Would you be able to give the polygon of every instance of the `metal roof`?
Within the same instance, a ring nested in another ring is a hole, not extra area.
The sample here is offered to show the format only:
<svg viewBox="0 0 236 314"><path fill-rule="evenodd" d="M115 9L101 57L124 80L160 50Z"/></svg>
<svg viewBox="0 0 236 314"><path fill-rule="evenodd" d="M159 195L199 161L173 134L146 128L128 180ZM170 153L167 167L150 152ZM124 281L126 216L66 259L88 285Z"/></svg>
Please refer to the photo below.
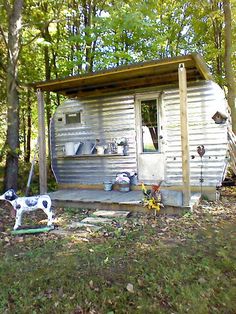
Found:
<svg viewBox="0 0 236 314"><path fill-rule="evenodd" d="M120 66L115 68L76 76L71 76L54 80L51 80L34 83L33 85L35 89L40 89L43 91L55 92L71 98L76 97L82 98L83 97L104 95L105 94L115 92L148 87L174 84L178 84L178 68L180 63L184 63L186 70L188 81L211 80L212 78L208 68L202 57L198 53L193 54L156 60L124 66Z"/></svg>

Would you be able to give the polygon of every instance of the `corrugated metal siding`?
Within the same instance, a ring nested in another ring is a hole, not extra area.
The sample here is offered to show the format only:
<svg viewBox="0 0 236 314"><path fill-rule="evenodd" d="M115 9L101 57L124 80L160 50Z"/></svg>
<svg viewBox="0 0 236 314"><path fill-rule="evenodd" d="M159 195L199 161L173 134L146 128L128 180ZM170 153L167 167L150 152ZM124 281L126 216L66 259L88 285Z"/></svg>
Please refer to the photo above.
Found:
<svg viewBox="0 0 236 314"><path fill-rule="evenodd" d="M113 180L117 172L126 171L137 171L137 159L136 154L134 92L130 95L113 97L106 97L97 99L80 101L68 101L58 108L55 114L51 126L52 148L52 164L55 175L59 183L67 183L90 184L101 183L107 179ZM204 145L206 153L203 157L203 186L217 186L221 181L226 162L227 140L227 125L214 124L212 117L216 111L226 112L226 108L223 91L214 82L202 82L188 87L189 136L191 161L191 184L200 186L201 159L197 153L197 145ZM179 89L175 88L164 91L162 98L163 114L163 137L166 165L165 181L163 185L182 185L182 172L179 103ZM84 156L73 158L63 158L63 148L65 143L89 140L93 142L98 138L106 142L118 137L124 137L128 139L129 148L127 156ZM63 118L65 113L76 110L82 110L82 126L67 125L62 121L58 121L58 118Z"/></svg>
<svg viewBox="0 0 236 314"><path fill-rule="evenodd" d="M204 145L206 152L202 159L203 161L203 185L208 186L217 186L221 182L226 163L227 139L227 124L220 125L214 123L212 117L216 111L226 112L226 106L223 91L213 82L198 83L188 88L188 105L189 127L189 139L191 160L190 164L191 176L191 185L200 185L201 159L197 152L197 145ZM180 130L179 101L179 90L175 89L164 93L164 104L166 131L166 185L181 185L182 181L181 139Z"/></svg>
<svg viewBox="0 0 236 314"><path fill-rule="evenodd" d="M55 175L59 183L65 183L92 184L101 183L105 180L110 179L114 179L117 173L123 171L136 171L137 167L136 160L135 127L134 102L134 96L122 96L102 98L91 100L87 100L82 102L73 100L68 101L58 108L54 116L51 128L51 136L55 138L55 143L52 147L52 164ZM73 158L63 158L63 148L67 142L79 142L90 141L94 143L96 139L100 139L101 143L105 143L110 142L113 138L126 137L128 141L128 156L114 156L110 155L102 156L81 156ZM64 119L65 113L72 112L76 110L82 110L82 123L80 126L64 124ZM62 121L58 121L61 117Z"/></svg>

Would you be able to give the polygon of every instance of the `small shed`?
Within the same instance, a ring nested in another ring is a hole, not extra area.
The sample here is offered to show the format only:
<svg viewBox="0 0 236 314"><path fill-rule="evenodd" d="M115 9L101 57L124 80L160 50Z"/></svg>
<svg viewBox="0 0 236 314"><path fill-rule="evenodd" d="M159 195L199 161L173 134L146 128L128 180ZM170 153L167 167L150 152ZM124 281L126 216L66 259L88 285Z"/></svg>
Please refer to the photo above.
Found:
<svg viewBox="0 0 236 314"><path fill-rule="evenodd" d="M220 187L226 171L228 144L227 136L228 118L227 107L223 90L214 82L204 61L198 53L177 57L145 62L82 75L35 83L38 95L40 148L40 182L41 192L46 192L46 178L45 137L43 91L58 93L69 98L57 108L51 122L50 138L51 150L51 162L53 171L60 188L73 188L102 189L104 181L114 181L117 174L125 171L136 175L132 189L140 189L142 181L148 185L156 184L162 181L162 189L168 191L183 191L183 205L188 205L191 192L201 191L211 199L216 199L218 186ZM222 113L225 120L221 123L216 123L213 117L218 112ZM199 156L199 146L204 147L205 155Z"/></svg>

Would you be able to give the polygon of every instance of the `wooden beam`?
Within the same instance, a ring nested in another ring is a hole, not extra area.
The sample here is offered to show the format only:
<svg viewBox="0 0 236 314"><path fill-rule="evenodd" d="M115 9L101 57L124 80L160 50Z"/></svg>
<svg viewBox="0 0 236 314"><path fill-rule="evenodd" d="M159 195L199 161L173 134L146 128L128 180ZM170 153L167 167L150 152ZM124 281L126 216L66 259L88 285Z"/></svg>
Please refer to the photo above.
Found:
<svg viewBox="0 0 236 314"><path fill-rule="evenodd" d="M189 142L188 133L189 135L188 126L188 116L187 93L187 88L186 69L184 63L181 63L178 70L179 82L180 109L180 117L181 137L182 159L182 166L183 188L183 206L189 206L190 202L191 193L190 188L190 169L189 146Z"/></svg>
<svg viewBox="0 0 236 314"><path fill-rule="evenodd" d="M37 89L38 110L38 133L39 153L39 178L40 190L40 194L43 194L47 192L47 168L46 147L45 126L45 118L44 103L43 94L41 90L42 89Z"/></svg>
<svg viewBox="0 0 236 314"><path fill-rule="evenodd" d="M95 96L100 96L105 95L112 92L116 92L138 88L142 88L154 86L163 86L169 84L177 84L178 80L178 72L177 70L169 74L164 74L160 76L154 76L156 75L145 77L141 77L133 79L124 79L118 82L114 82L112 81L109 83L91 86L88 86L77 88L64 89L55 91L71 98L77 97L79 98ZM196 79L197 75L196 70L192 69L188 69L187 76L189 81Z"/></svg>
<svg viewBox="0 0 236 314"><path fill-rule="evenodd" d="M53 80L34 83L35 88L39 88L43 91L56 91L61 89L61 85L69 87L71 86L89 85L94 84L91 82L102 82L104 77L107 82L114 81L117 76L122 78L127 77L135 77L141 74L145 73L151 69L151 72L156 69L159 73L161 67L163 70L163 74L166 73L166 67L170 67L171 71L177 68L178 64L182 62L192 64L194 67L192 55L185 55L171 58L166 58L164 59L138 63L129 65L121 66L114 68L90 73Z"/></svg>

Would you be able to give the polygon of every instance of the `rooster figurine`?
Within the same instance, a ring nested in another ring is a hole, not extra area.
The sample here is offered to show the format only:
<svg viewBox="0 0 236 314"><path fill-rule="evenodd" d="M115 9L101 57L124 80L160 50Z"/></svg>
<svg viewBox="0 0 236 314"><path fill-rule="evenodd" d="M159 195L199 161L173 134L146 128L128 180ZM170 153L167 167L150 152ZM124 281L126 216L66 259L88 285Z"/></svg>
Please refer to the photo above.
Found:
<svg viewBox="0 0 236 314"><path fill-rule="evenodd" d="M205 149L204 145L200 145L197 147L197 151L200 157L202 158L205 153Z"/></svg>

